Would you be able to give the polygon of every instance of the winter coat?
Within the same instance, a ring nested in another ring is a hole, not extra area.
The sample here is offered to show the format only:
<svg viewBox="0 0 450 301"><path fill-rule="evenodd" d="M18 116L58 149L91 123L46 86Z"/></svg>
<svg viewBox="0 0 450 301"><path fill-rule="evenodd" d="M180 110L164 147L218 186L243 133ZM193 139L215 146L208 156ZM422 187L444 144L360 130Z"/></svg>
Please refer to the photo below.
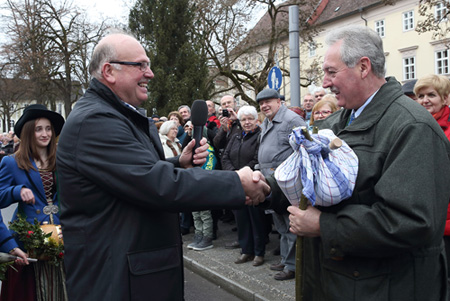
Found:
<svg viewBox="0 0 450 301"><path fill-rule="evenodd" d="M258 157L259 139L260 129L258 126L253 132L249 133L243 137L243 133L238 134L233 136L228 144L226 149L222 157L222 170L237 170L243 167L248 166L253 169L258 162Z"/></svg>
<svg viewBox="0 0 450 301"><path fill-rule="evenodd" d="M155 124L136 111L125 106L111 90L96 79L93 79L85 95L79 100L68 118L59 140L57 156L61 205L61 221L64 233L66 278L69 300L183 300L183 262L178 212L191 210L195 211L219 208L238 208L245 203L245 195L238 176L235 172L223 171L206 171L200 168L180 169L173 164L179 165L177 156L166 161Z"/></svg>
<svg viewBox="0 0 450 301"><path fill-rule="evenodd" d="M320 218L321 238L305 239L305 277L304 296L306 300L446 300L446 289L447 277L444 254L443 236L450 190L450 143L432 116L417 103L403 95L400 84L393 78L389 78L376 94L371 102L351 125L346 125L352 110L343 109L331 115L321 123L321 128L330 128L354 150L359 159L359 171L352 197L335 206L318 208L322 211Z"/></svg>
<svg viewBox="0 0 450 301"><path fill-rule="evenodd" d="M14 203L18 203L18 206L12 217L12 221L16 220L18 212L23 215L29 223L34 224L35 217L41 225L44 221L50 223L50 216L43 213L45 208L48 204L40 174L35 163L31 158L32 163L36 170L26 171L18 167L14 155L3 157L0 166L0 208L5 208ZM10 232L3 223L0 227L0 250L8 252L12 249L18 246L19 241L13 240ZM35 199L35 204L26 204L21 200L20 192L23 187L28 188L33 192ZM53 204L59 206L57 195L55 189L53 196ZM53 220L54 224L59 224L59 213L53 215ZM56 187L56 182L53 186Z"/></svg>
<svg viewBox="0 0 450 301"><path fill-rule="evenodd" d="M261 125L260 144L258 155L259 167L264 176L270 176L279 165L292 154L293 150L289 142L289 135L292 133L292 129L299 126L306 126L305 121L297 114L290 110L282 104L271 122L266 117Z"/></svg>

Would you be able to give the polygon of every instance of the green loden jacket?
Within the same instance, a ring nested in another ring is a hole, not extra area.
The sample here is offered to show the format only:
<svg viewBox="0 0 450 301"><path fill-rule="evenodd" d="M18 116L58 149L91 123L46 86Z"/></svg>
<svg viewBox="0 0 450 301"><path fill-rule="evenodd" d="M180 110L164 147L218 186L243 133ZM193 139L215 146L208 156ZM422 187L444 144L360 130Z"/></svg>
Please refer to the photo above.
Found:
<svg viewBox="0 0 450 301"><path fill-rule="evenodd" d="M408 300L446 300L446 289L447 277L444 248L442 240L450 192L450 143L430 113L411 99L403 95L400 84L393 78L388 78L371 102L350 126L346 126L351 110L343 109L331 115L321 123L320 128L330 128L354 150L359 159L359 171L352 197L335 206L318 208L322 211L320 219L321 238L305 239L304 300Z"/></svg>

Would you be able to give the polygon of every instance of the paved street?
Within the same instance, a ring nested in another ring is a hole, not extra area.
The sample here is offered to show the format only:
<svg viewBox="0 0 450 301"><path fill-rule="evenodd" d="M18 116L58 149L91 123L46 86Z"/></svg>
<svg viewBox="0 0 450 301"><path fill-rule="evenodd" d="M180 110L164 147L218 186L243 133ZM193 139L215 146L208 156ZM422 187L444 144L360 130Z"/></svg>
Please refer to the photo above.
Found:
<svg viewBox="0 0 450 301"><path fill-rule="evenodd" d="M277 281L273 277L276 272L269 269L269 265L278 262L281 257L272 255L272 250L276 248L279 243L278 234L270 234L270 243L266 245L266 254L265 258L266 262L262 265L257 267L252 266L251 262L240 264L233 264L240 254L240 249L225 249L225 244L231 242L237 238L237 233L230 230L236 225L227 224L220 221L219 226L218 239L214 241L214 248L203 251L188 250L186 246L193 240L193 233L183 236L183 252L185 268L190 270L198 274L212 282L216 285L229 291L234 295L244 300L290 301L295 300L295 280Z"/></svg>
<svg viewBox="0 0 450 301"><path fill-rule="evenodd" d="M207 301L211 300L220 301L240 301L243 300L233 295L219 286L213 283L189 270L185 268L184 270L185 280L185 301Z"/></svg>

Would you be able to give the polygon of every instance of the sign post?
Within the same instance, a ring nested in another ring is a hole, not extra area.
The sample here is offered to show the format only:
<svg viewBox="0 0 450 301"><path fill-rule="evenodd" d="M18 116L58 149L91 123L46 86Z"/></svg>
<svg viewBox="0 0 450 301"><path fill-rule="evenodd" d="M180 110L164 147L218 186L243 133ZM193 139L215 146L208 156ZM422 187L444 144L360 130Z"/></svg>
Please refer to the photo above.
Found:
<svg viewBox="0 0 450 301"><path fill-rule="evenodd" d="M269 88L274 89L278 91L281 87L282 81L282 73L279 67L275 66L270 69L268 77L268 84Z"/></svg>

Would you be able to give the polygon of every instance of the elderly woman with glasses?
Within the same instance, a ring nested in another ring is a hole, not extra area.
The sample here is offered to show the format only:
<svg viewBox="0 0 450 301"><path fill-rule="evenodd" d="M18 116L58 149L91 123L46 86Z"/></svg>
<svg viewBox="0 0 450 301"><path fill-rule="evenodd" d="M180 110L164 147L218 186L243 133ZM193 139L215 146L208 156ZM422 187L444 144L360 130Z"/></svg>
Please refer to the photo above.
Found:
<svg viewBox="0 0 450 301"><path fill-rule="evenodd" d="M159 131L161 142L164 150L165 158L174 157L180 155L182 150L181 145L177 136L178 131L178 127L175 121L170 120L163 123L160 128Z"/></svg>
<svg viewBox="0 0 450 301"><path fill-rule="evenodd" d="M227 170L238 170L243 167L247 166L253 169L258 162L258 155L260 128L257 124L258 120L258 115L256 109L251 106L244 106L238 110L237 116L241 125L242 131L232 137L226 148L222 157L222 169ZM258 207L247 206L234 211L238 230L238 240L241 247L241 255L235 262L235 264L241 264L253 260L253 266L258 266L264 264L266 230L264 212Z"/></svg>
<svg viewBox="0 0 450 301"><path fill-rule="evenodd" d="M314 125L315 120L322 120L338 110L338 108L335 101L328 99L322 99L313 106L310 122L310 125Z"/></svg>

